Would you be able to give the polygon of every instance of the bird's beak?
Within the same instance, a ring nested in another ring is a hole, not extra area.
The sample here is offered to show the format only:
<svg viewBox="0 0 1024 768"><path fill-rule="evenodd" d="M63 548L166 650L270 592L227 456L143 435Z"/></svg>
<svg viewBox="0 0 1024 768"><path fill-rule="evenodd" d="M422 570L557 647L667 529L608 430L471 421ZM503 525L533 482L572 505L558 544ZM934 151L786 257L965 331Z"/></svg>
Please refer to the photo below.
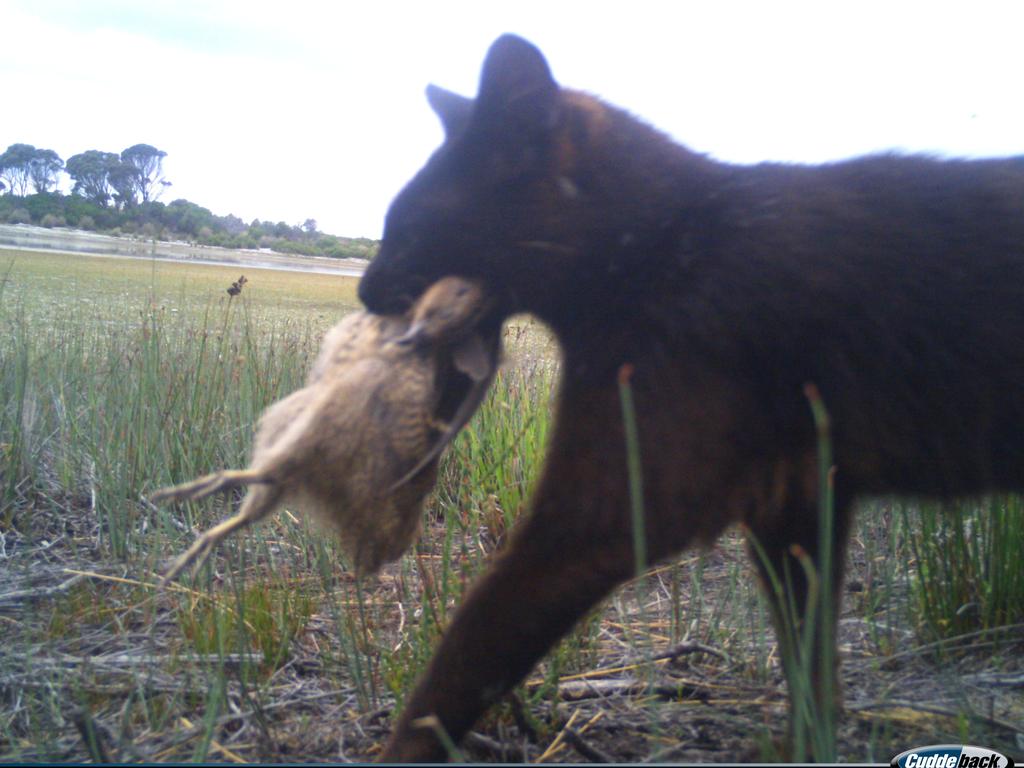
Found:
<svg viewBox="0 0 1024 768"><path fill-rule="evenodd" d="M401 346L411 346L416 344L420 339L423 329L424 323L420 320L411 325L407 331L392 342Z"/></svg>

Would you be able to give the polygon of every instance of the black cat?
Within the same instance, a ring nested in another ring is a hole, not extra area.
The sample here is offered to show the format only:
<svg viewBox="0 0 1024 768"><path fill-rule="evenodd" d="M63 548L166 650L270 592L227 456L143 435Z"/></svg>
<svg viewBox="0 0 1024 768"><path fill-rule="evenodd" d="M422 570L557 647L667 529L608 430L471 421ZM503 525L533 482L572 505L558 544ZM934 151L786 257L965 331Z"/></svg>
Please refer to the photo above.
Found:
<svg viewBox="0 0 1024 768"><path fill-rule="evenodd" d="M804 387L813 382L831 414L835 462L836 529L831 562L837 600L853 500L862 494L905 493L940 497L1024 488L1024 159L951 161L884 155L817 166L723 164L691 152L619 109L556 84L540 51L519 37L503 36L488 52L475 101L431 87L428 98L445 125L446 141L390 206L381 250L361 281L359 295L372 311L401 311L433 281L449 274L481 280L494 301L488 333L514 312L530 312L552 327L564 354L556 429L530 515L460 607L383 754L385 760L429 760L446 756L434 730L417 720L433 714L455 741L603 596L635 572L619 376L630 371L638 425L648 560L667 558L694 542L710 543L729 524L745 522L778 572L789 570L801 608L808 587L793 553L802 550L819 563L816 434ZM834 625L826 621L818 630L834 648Z"/></svg>

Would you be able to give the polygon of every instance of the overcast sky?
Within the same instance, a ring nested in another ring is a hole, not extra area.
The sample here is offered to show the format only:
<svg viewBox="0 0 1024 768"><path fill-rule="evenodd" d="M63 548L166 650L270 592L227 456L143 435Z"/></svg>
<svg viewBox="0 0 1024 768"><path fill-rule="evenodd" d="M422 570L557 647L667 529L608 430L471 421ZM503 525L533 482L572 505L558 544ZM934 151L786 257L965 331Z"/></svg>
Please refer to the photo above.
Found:
<svg viewBox="0 0 1024 768"><path fill-rule="evenodd" d="M690 147L730 162L786 161L819 162L887 148L965 157L1024 154L1024 2L711 2L453 2L198 0L0 0L0 151L16 141L54 150L64 158L91 148L116 152L140 142L166 151L165 176L174 184L161 200L183 197L220 214L298 223L314 217L323 231L341 235L379 237L388 202L442 140L440 129L422 94L429 81L473 96L484 52L506 30L523 35L542 48L559 83L588 91L634 112Z"/></svg>

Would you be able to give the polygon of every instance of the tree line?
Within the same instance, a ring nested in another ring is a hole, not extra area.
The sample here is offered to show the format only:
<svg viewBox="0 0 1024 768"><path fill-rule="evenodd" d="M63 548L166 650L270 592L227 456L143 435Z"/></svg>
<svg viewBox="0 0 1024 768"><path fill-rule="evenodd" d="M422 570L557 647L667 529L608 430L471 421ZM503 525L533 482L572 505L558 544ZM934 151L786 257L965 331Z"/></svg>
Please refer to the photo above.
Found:
<svg viewBox="0 0 1024 768"><path fill-rule="evenodd" d="M50 227L68 226L112 234L167 240L179 240L231 248L268 248L287 253L370 259L376 253L378 242L367 238L345 238L319 232L315 219L308 219L300 225L255 221L247 224L235 215L217 216L208 209L181 198L165 205L158 199L172 184L163 176L163 160L168 153L147 144L136 144L118 153L90 150L69 157L66 162L53 150L20 143L10 145L0 157L0 223L24 223ZM69 195L58 191L62 172L74 182Z"/></svg>

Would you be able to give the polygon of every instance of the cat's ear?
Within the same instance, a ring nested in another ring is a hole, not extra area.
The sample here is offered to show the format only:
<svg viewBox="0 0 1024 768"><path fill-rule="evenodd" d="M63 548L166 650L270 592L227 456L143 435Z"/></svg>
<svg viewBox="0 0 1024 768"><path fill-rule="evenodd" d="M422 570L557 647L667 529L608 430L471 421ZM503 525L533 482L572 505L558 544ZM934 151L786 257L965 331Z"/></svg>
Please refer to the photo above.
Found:
<svg viewBox="0 0 1024 768"><path fill-rule="evenodd" d="M559 122L559 88L542 53L531 43L515 35L507 34L497 39L490 48L484 61L476 104L476 117L492 126L499 126L520 135L524 132L532 137L550 132Z"/></svg>
<svg viewBox="0 0 1024 768"><path fill-rule="evenodd" d="M455 93L431 84L425 89L428 102L440 119L447 138L450 138L463 130L468 122L473 110L473 100Z"/></svg>

